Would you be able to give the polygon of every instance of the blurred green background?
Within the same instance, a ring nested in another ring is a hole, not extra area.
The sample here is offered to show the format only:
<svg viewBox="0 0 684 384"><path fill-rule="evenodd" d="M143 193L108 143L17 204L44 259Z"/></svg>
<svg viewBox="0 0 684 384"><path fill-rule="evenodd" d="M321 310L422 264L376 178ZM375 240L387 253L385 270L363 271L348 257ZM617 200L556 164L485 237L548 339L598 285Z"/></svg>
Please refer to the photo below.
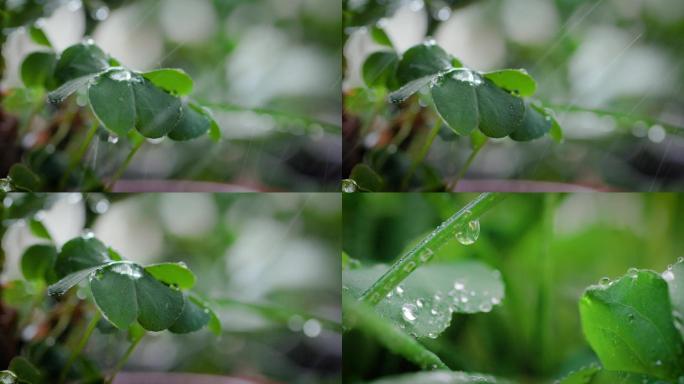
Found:
<svg viewBox="0 0 684 384"><path fill-rule="evenodd" d="M186 143L153 141L144 147L125 177L139 182L123 186L125 192L168 191L169 187L145 180L172 179L219 182L241 188L261 190L312 191L337 189L340 177L341 145L338 132L327 130L318 122L339 126L341 118L341 9L339 1L304 0L53 0L8 0L1 3L9 15L2 25L3 59L5 66L0 85L4 95L22 84L19 72L21 62L29 53L43 48L31 41L23 24L37 20L58 52L88 37L125 66L142 71L163 67L182 68L195 80L194 99L209 104L225 104L281 111L292 117L280 118L248 111L231 111L216 107L212 110L223 132L224 140L216 145L206 137ZM4 105L5 112L0 113L2 149L0 172L4 175L9 167L28 152L43 146L56 129L55 110L49 106L36 115L34 109ZM87 165L95 168L99 176L111 175L126 154L126 148L107 141L104 133L87 157ZM30 135L16 135L16 125L23 127L30 123ZM198 190L212 192L220 187ZM74 123L73 131L82 129Z"/></svg>
<svg viewBox="0 0 684 384"><path fill-rule="evenodd" d="M371 40L369 27L377 24L385 30L400 55L412 46L433 38L437 44L475 70L488 71L506 68L524 68L536 79L538 86L537 99L552 106L565 133L565 141L559 145L548 137L526 143L517 143L507 139L494 141L485 148L473 165L468 177L479 180L498 180L507 179L552 181L595 188L631 191L677 191L682 188L684 171L682 128L684 124L682 85L684 81L684 2L676 0L344 0L345 45L344 52L344 77L345 105L343 177L347 177L356 163L376 164L385 156L391 164L383 173L390 174L417 155L436 117L430 112L422 113L410 129L402 128L405 115L420 104L429 105L428 97L394 106L386 102L386 90L365 88L361 76L361 65L369 54L386 48ZM442 177L456 175L470 153L468 138L456 138L444 129L427 157L429 168ZM573 111L576 107L612 111L612 115ZM461 187L463 191L492 190L465 183ZM523 191L539 191L538 187L526 187ZM667 123L679 128L668 129Z"/></svg>
<svg viewBox="0 0 684 384"><path fill-rule="evenodd" d="M579 320L578 302L583 290L603 277L616 278L625 274L629 268L644 268L662 272L682 255L684 223L684 196L676 194L624 194L580 193L576 194L512 194L480 218L481 233L474 245L464 246L454 240L435 253L434 261L477 259L501 271L507 292L503 304L489 313L473 315L454 315L451 326L435 340L420 340L452 369L491 374L525 383L550 383L573 370L597 360L583 337ZM343 235L343 250L366 265L391 263L411 245L461 208L477 195L432 193L428 194L344 194L343 199L344 222ZM343 381L351 383L419 369L356 330L343 335Z"/></svg>
<svg viewBox="0 0 684 384"><path fill-rule="evenodd" d="M46 206L35 214L49 230L58 246L79 235L88 227L98 238L126 258L144 265L164 261L184 261L197 276L196 292L211 300L222 321L223 333L219 338L205 330L186 335L173 335L168 332L152 333L145 337L125 368L130 371L177 372L207 373L256 379L260 382L315 383L335 383L340 381L341 337L338 330L327 325L325 320L340 323L340 288L341 198L334 194L149 194L142 195L64 194L36 195L10 194L2 197L4 207ZM0 276L4 289L0 311L9 319L16 310L26 327L9 332L3 319L2 355L4 359L11 347L6 342L16 337L18 350L24 350L32 344L41 342L41 310L24 322L30 300L15 300L22 297L14 281L23 279L18 264L23 250L41 240L31 234L23 220L4 222L2 249L4 253L4 269ZM124 335L95 332L85 354L101 367L111 368L127 346ZM70 326L80 335L87 319L75 315ZM54 299L45 299L45 309L54 304Z"/></svg>

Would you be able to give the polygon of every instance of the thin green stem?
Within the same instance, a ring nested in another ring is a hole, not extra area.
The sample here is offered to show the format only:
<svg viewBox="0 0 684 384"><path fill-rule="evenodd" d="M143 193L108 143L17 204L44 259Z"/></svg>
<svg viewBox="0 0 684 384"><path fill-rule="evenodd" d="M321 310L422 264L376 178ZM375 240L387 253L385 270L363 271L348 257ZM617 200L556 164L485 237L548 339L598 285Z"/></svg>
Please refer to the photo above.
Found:
<svg viewBox="0 0 684 384"><path fill-rule="evenodd" d="M483 193L446 220L412 249L402 256L368 289L361 296L360 300L372 306L378 304L391 291L412 273L417 268L425 264L433 257L435 252L448 241L453 239L456 232L471 221L477 219L503 199L506 195L499 193Z"/></svg>
<svg viewBox="0 0 684 384"><path fill-rule="evenodd" d="M602 109L594 108L590 108L573 105L560 104L544 103L544 106L552 109L561 110L568 112L586 112L595 114L599 116L609 116L626 121L633 122L643 121L651 125L660 125L669 133L684 135L684 127L666 123L648 116L636 115L629 113L624 113Z"/></svg>
<svg viewBox="0 0 684 384"><path fill-rule="evenodd" d="M269 116L277 120L286 121L290 123L294 123L303 124L308 134L309 133L315 133L319 126L323 131L335 134L339 134L341 131L341 127L335 124L321 121L307 116L299 115L287 112L274 110L263 108L256 108L246 107L228 103L217 103L203 102L201 103L207 107L227 112L250 112L258 115Z"/></svg>
<svg viewBox="0 0 684 384"><path fill-rule="evenodd" d="M446 191L453 191L457 188L458 184L462 179L465 175L480 152L486 145L488 142L488 138L483 143L475 147L469 156L465 163L456 176L448 186Z"/></svg>
<svg viewBox="0 0 684 384"><path fill-rule="evenodd" d="M448 370L449 368L438 356L429 350L414 338L391 324L377 314L370 305L356 300L347 294L343 294L343 323L346 330L355 328L362 331L371 337L375 338L386 347L390 350L404 357L424 369L443 369Z"/></svg>
<svg viewBox="0 0 684 384"><path fill-rule="evenodd" d="M75 349L71 353L67 362L62 369L58 383L63 384L69 372L71 367L78 357L82 352L86 346L88 341L96 327L101 317L100 311L96 311L92 318L80 340L78 344Z"/></svg>
<svg viewBox="0 0 684 384"><path fill-rule="evenodd" d="M554 217L558 199L558 194L546 194L543 198L543 215L541 224L542 226L543 240L541 246L538 263L539 270L537 274L538 278L537 296L536 325L535 329L537 346L537 355L541 357L538 361L540 372L546 372L553 350L553 346L549 344L550 340L550 332L553 326L551 321L552 311L552 298L550 293L553 291L553 277L554 271L553 260L550 254L550 242L553 237Z"/></svg>
<svg viewBox="0 0 684 384"><path fill-rule="evenodd" d="M439 133L442 126L442 120L440 117L436 122L433 127L429 133L418 154L413 160L410 169L402 180L401 189L404 190L409 186L410 181L418 167L425 159L435 139Z"/></svg>
<svg viewBox="0 0 684 384"><path fill-rule="evenodd" d="M107 191L111 191L120 178L121 178L129 166L131 162L144 143L144 140L138 140L132 148L125 160L115 173L113 177L109 183L107 187Z"/></svg>
<svg viewBox="0 0 684 384"><path fill-rule="evenodd" d="M98 122L94 122L91 126L80 148L77 153L72 159L67 170L62 177L60 181L60 190L63 190L67 183L71 174L78 164L82 162L89 149L90 145L96 134L99 124Z"/></svg>
<svg viewBox="0 0 684 384"><path fill-rule="evenodd" d="M245 302L231 298L220 298L220 299L211 300L219 305L245 308L249 310L257 312L270 319L287 325L293 316L299 316L303 318L316 320L326 329L336 332L340 332L342 328L340 324L334 321L304 312L300 310L293 309L277 306L271 304L257 303L251 303Z"/></svg>
<svg viewBox="0 0 684 384"><path fill-rule="evenodd" d="M133 341L124 354L119 360L115 366L110 377L106 382L106 384L111 384L114 380L117 375L121 370L137 347L143 338L142 336L133 340Z"/></svg>

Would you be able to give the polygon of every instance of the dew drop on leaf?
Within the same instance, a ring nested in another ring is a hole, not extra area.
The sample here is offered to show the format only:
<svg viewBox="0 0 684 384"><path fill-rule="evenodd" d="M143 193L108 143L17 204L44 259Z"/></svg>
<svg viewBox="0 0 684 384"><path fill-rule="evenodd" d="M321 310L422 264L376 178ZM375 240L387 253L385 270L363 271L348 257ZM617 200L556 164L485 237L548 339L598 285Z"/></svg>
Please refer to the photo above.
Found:
<svg viewBox="0 0 684 384"><path fill-rule="evenodd" d="M458 242L464 245L470 245L476 242L479 236L480 232L480 224L478 220L471 220L466 224L457 229L455 236Z"/></svg>
<svg viewBox="0 0 684 384"><path fill-rule="evenodd" d="M611 282L610 278L606 277L602 277L599 281L599 285L604 286L608 286Z"/></svg>
<svg viewBox="0 0 684 384"><path fill-rule="evenodd" d="M81 235L82 238L87 239L91 239L95 237L95 236L92 230L88 229L84 229Z"/></svg>
<svg viewBox="0 0 684 384"><path fill-rule="evenodd" d="M404 304L401 309L402 314L402 318L406 321L410 323L414 322L417 318L416 313L417 309L415 305L411 304Z"/></svg>
<svg viewBox="0 0 684 384"><path fill-rule="evenodd" d="M358 186L356 182L354 180L350 179L346 179L342 181L342 191L345 193L353 193L357 191L358 190Z"/></svg>
<svg viewBox="0 0 684 384"><path fill-rule="evenodd" d="M466 83L472 86L478 86L484 83L481 76L473 71L466 69L463 70L456 71L453 77L455 79Z"/></svg>
<svg viewBox="0 0 684 384"><path fill-rule="evenodd" d="M398 297L401 297L403 295L404 291L404 290L401 286L397 286L395 290Z"/></svg>
<svg viewBox="0 0 684 384"><path fill-rule="evenodd" d="M113 144L117 144L119 141L119 137L115 135L109 135L107 139L108 143Z"/></svg>

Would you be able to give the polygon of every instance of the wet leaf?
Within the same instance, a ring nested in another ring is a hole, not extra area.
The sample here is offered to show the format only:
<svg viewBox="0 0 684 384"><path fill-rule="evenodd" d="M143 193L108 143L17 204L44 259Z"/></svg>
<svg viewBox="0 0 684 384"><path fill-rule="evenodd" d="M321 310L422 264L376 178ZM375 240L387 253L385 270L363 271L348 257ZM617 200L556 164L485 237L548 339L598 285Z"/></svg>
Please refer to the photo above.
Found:
<svg viewBox="0 0 684 384"><path fill-rule="evenodd" d="M55 54L51 52L35 52L28 55L24 60L21 66L21 77L23 82L26 87L41 87L47 89L51 88L54 82L53 77L57 60L57 58Z"/></svg>
<svg viewBox="0 0 684 384"><path fill-rule="evenodd" d="M56 278L54 271L54 265L57 258L57 251L55 247L51 245L40 244L29 247L23 254L21 260L21 264L22 272L26 280L33 281L41 280L43 281L50 282Z"/></svg>
<svg viewBox="0 0 684 384"><path fill-rule="evenodd" d="M19 384L20 383L39 384L43 382L43 378L40 371L27 359L21 356L17 356L12 359L9 365L9 370L15 374L18 379Z"/></svg>
<svg viewBox="0 0 684 384"><path fill-rule="evenodd" d="M202 328L209 323L211 317L208 310L207 310L199 303L191 297L184 295L184 303L183 310L180 316L176 321L169 329L170 332L183 334L194 332Z"/></svg>
<svg viewBox="0 0 684 384"><path fill-rule="evenodd" d="M665 271L662 275L667 283L675 321L679 322L679 330L682 335L683 340L684 338L684 259L681 259Z"/></svg>
<svg viewBox="0 0 684 384"><path fill-rule="evenodd" d="M93 44L84 43L80 43L67 48L61 55L56 65L55 76L59 82L59 84L63 84L71 80L99 73L110 67L109 66L108 57L100 48Z"/></svg>
<svg viewBox="0 0 684 384"><path fill-rule="evenodd" d="M406 51L403 55L398 65L396 75L400 85L404 85L414 80L428 76L434 76L452 68L452 57L436 44L424 43L415 46Z"/></svg>
<svg viewBox="0 0 684 384"><path fill-rule="evenodd" d="M78 237L67 242L63 246L58 256L56 267L58 274L62 277L72 273L84 270L89 268L101 266L111 261L109 257L109 253L107 247L97 239L93 237Z"/></svg>
<svg viewBox="0 0 684 384"><path fill-rule="evenodd" d="M192 103L187 102L182 105L182 114L180 119L173 130L168 135L169 138L176 141L185 141L197 138L207 133L211 129L212 122L202 111L200 107Z"/></svg>
<svg viewBox="0 0 684 384"><path fill-rule="evenodd" d="M477 103L478 101L475 87L467 82L458 80L451 76L446 75L437 82L432 88L431 92L436 109L440 116L454 132L460 135L467 135L474 131L479 125L479 120Z"/></svg>
<svg viewBox="0 0 684 384"><path fill-rule="evenodd" d="M5 384L18 384L18 379L16 375L12 372L8 370L3 370L5 371L0 371L0 383Z"/></svg>
<svg viewBox="0 0 684 384"><path fill-rule="evenodd" d="M58 88L48 94L48 101L53 104L57 104L60 103L75 92L86 86L90 82L100 74L98 73L94 74L91 74L68 81L63 84Z"/></svg>
<svg viewBox="0 0 684 384"><path fill-rule="evenodd" d="M536 81L524 70L520 69L506 69L484 73L483 76L491 81L499 87L523 97L533 96L536 91L537 87Z"/></svg>
<svg viewBox="0 0 684 384"><path fill-rule="evenodd" d="M674 379L684 373L680 363L684 357L684 343L674 324L667 283L660 275L651 271L641 270L631 272L617 281L588 288L580 302L580 310L582 325L587 340L600 359L604 367L609 370L648 374L661 379Z"/></svg>
<svg viewBox="0 0 684 384"><path fill-rule="evenodd" d="M136 282L136 292L139 311L138 318L138 322L146 329L152 331L160 331L168 328L174 324L181 314L183 310L184 302L182 293L165 285L154 278L148 272L144 271L142 275Z"/></svg>
<svg viewBox="0 0 684 384"><path fill-rule="evenodd" d="M616 372L604 370L600 370L587 383L590 384L614 384L618 383L623 384L671 384L671 382L658 379L648 375L624 372ZM569 384L564 382L561 384Z"/></svg>
<svg viewBox="0 0 684 384"><path fill-rule="evenodd" d="M362 68L362 74L365 84L369 87L381 87L392 88L392 84L394 81L394 77L399 60L397 53L386 51L372 53L365 61Z"/></svg>
<svg viewBox="0 0 684 384"><path fill-rule="evenodd" d="M141 74L156 86L172 94L180 96L188 95L192 92L194 84L192 78L187 73L180 69L160 69Z"/></svg>
<svg viewBox="0 0 684 384"><path fill-rule="evenodd" d="M162 263L145 266L145 270L158 280L168 285L172 285L185 290L190 289L195 285L196 279L195 275L190 271L184 263Z"/></svg>
<svg viewBox="0 0 684 384"><path fill-rule="evenodd" d="M369 384L412 384L416 383L427 384L469 384L490 383L494 384L499 383L510 383L509 381L498 379L492 376L474 373L457 372L447 371L434 371L428 372L413 373L387 377L379 380L373 381Z"/></svg>
<svg viewBox="0 0 684 384"><path fill-rule="evenodd" d="M400 103L404 101L414 94L430 84L434 80L435 76L433 75L429 75L412 81L407 83L401 87L397 90L389 94L388 98L391 103Z"/></svg>
<svg viewBox="0 0 684 384"><path fill-rule="evenodd" d="M552 129L552 120L544 114L543 110L539 110L536 106L528 103L525 107L525 115L522 124L509 136L516 141L530 141L542 137Z"/></svg>
<svg viewBox="0 0 684 384"><path fill-rule="evenodd" d="M451 321L452 313L471 313L488 312L501 303L504 296L504 288L499 272L481 263L472 261L449 263L433 263L417 269L381 302L375 308L380 315L408 333L418 337L436 337L448 327ZM348 293L357 298L387 270L385 265L374 266L343 271L343 285Z"/></svg>
<svg viewBox="0 0 684 384"><path fill-rule="evenodd" d="M136 281L142 274L142 268L134 264L122 263L117 263L101 269L93 274L90 278L90 285L94 299L98 307L106 319L119 329L127 329L133 321L137 318L138 312L138 307L136 295Z"/></svg>
<svg viewBox="0 0 684 384"><path fill-rule="evenodd" d="M493 138L499 138L504 137L519 128L523 121L525 110L523 101L519 98L511 95L496 86L490 80L485 79L483 85L477 88L479 123L480 130L486 135Z"/></svg>
<svg viewBox="0 0 684 384"><path fill-rule="evenodd" d="M592 378L602 369L597 366L590 366L588 367L583 367L576 371L572 372L562 379L557 381L557 384L587 384L591 383Z"/></svg>
<svg viewBox="0 0 684 384"><path fill-rule="evenodd" d="M48 295L53 296L57 296L65 294L69 290L74 286L78 284L82 281L87 278L93 273L100 269L104 268L108 264L104 264L99 266L93 267L75 272L68 275L62 278L62 279L48 287Z"/></svg>
<svg viewBox="0 0 684 384"><path fill-rule="evenodd" d="M90 105L94 114L103 126L117 136L124 136L134 127L136 119L135 108L135 102L130 78L131 74L125 70L115 71L99 76L89 87L88 94Z"/></svg>
<svg viewBox="0 0 684 384"><path fill-rule="evenodd" d="M173 130L181 117L181 102L179 98L173 96L152 84L149 80L143 79L143 82L133 82L133 90L135 99L136 115L136 128L142 135L148 138L160 138L166 135Z"/></svg>

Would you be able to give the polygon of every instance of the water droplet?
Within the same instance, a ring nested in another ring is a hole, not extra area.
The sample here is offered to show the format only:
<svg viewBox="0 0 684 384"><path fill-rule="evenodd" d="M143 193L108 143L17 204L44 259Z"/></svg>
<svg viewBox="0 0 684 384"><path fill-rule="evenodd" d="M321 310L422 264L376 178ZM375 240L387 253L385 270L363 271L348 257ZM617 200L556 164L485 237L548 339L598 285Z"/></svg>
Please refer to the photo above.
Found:
<svg viewBox="0 0 684 384"><path fill-rule="evenodd" d="M455 236L458 242L464 245L470 245L476 242L479 236L480 232L480 224L478 220L472 220L467 223L459 228L456 232Z"/></svg>
<svg viewBox="0 0 684 384"><path fill-rule="evenodd" d="M454 283L454 289L458 291L461 291L465 289L465 285L461 282L458 281Z"/></svg>
<svg viewBox="0 0 684 384"><path fill-rule="evenodd" d="M492 306L491 303L487 302L484 302L480 304L479 309L483 312L489 312L492 310Z"/></svg>
<svg viewBox="0 0 684 384"><path fill-rule="evenodd" d="M99 21L103 21L107 19L109 15L110 11L108 7L106 6L100 6L92 12L92 17L97 20Z"/></svg>
<svg viewBox="0 0 684 384"><path fill-rule="evenodd" d="M421 299L417 299L416 302L416 306L419 308L423 308L424 304L422 300Z"/></svg>
<svg viewBox="0 0 684 384"><path fill-rule="evenodd" d="M321 324L318 320L314 319L308 319L304 324L302 328L303 332L306 336L311 338L315 338L319 336L322 330L322 328Z"/></svg>
<svg viewBox="0 0 684 384"><path fill-rule="evenodd" d="M397 286L395 290L395 291L397 295L397 296L401 297L403 296L404 290L401 286Z"/></svg>
<svg viewBox="0 0 684 384"><path fill-rule="evenodd" d="M662 275L663 279L670 282L674 281L675 277L673 272L671 268L668 268Z"/></svg>
<svg viewBox="0 0 684 384"><path fill-rule="evenodd" d="M345 193L352 193L357 192L358 188L358 185L354 180L350 179L346 179L342 181L342 191Z"/></svg>
<svg viewBox="0 0 684 384"><path fill-rule="evenodd" d="M0 179L0 192L11 192L12 190L11 180L8 178L3 178L5 179ZM6 207L10 207L8 206L6 205Z"/></svg>
<svg viewBox="0 0 684 384"><path fill-rule="evenodd" d="M428 335L429 338L436 339L438 335L436 334L438 333L433 332L429 332Z"/></svg>
<svg viewBox="0 0 684 384"><path fill-rule="evenodd" d="M84 229L82 232L81 237L85 239L91 239L95 237L95 236L92 230L88 229Z"/></svg>
<svg viewBox="0 0 684 384"><path fill-rule="evenodd" d="M484 83L480 75L471 70L465 69L455 71L453 78L460 81L465 82L472 86L478 86Z"/></svg>
<svg viewBox="0 0 684 384"><path fill-rule="evenodd" d="M635 317L634 314L630 313L629 315L628 313L628 320L630 323L634 321Z"/></svg>
<svg viewBox="0 0 684 384"><path fill-rule="evenodd" d="M599 281L599 285L603 286L607 286L611 283L611 279L607 277L602 277Z"/></svg>
<svg viewBox="0 0 684 384"><path fill-rule="evenodd" d="M402 318L406 321L410 323L414 322L417 318L416 313L417 308L412 304L404 304L401 309Z"/></svg>
<svg viewBox="0 0 684 384"><path fill-rule="evenodd" d="M435 309L431 309L430 312L430 313L432 316L436 316L438 313Z"/></svg>
<svg viewBox="0 0 684 384"><path fill-rule="evenodd" d="M451 15L451 9L447 6L445 6L441 8L436 12L436 18L441 21L445 21L449 19Z"/></svg>
<svg viewBox="0 0 684 384"><path fill-rule="evenodd" d="M677 259L677 263L684 263L684 257L680 257Z"/></svg>
<svg viewBox="0 0 684 384"><path fill-rule="evenodd" d="M655 363L656 366L661 366L663 364L661 360L657 360Z"/></svg>
<svg viewBox="0 0 684 384"><path fill-rule="evenodd" d="M158 138L154 139L150 138L146 139L147 142L153 145L157 145L163 142L165 138L163 136L162 138Z"/></svg>
<svg viewBox="0 0 684 384"><path fill-rule="evenodd" d="M119 141L119 137L115 135L109 135L107 139L108 143L113 144L117 144Z"/></svg>
<svg viewBox="0 0 684 384"><path fill-rule="evenodd" d="M491 300L492 304L495 305L499 305L501 302L500 298L496 297L492 297Z"/></svg>
<svg viewBox="0 0 684 384"><path fill-rule="evenodd" d="M119 263L111 267L111 271L118 274L127 276L133 279L138 279L142 276L142 272L138 266L130 263ZM178 288L171 286L174 288Z"/></svg>
<svg viewBox="0 0 684 384"><path fill-rule="evenodd" d="M116 81L129 81L132 79L132 75L130 71L126 70L117 70L109 73L109 78Z"/></svg>
<svg viewBox="0 0 684 384"><path fill-rule="evenodd" d="M655 143L660 143L664 141L667 135L667 133L662 125L653 125L648 131L647 135L649 140Z"/></svg>

